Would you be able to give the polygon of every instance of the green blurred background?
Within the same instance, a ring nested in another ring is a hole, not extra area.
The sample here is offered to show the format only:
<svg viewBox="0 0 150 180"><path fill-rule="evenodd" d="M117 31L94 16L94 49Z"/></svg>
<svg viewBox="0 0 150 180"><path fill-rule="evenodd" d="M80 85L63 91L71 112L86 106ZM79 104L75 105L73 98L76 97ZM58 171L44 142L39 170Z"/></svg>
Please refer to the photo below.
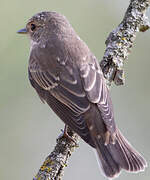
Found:
<svg viewBox="0 0 150 180"><path fill-rule="evenodd" d="M17 0L10 1L6 0L0 0L0 33L1 31L0 40L0 180L23 180L32 179L38 170L45 157L51 152L55 144L56 139L64 125L50 109L47 105L42 104L35 92L29 83L27 71L29 52L29 41L27 37L16 34L16 31L25 26L28 19L34 14L38 12L48 10L60 12L66 16L83 40L87 43L89 47L96 56L101 59L103 55L105 47L104 43L109 33L119 24L128 5L129 1L117 0L31 0L33 1ZM149 163L150 157L150 135L149 131L150 121L149 115L150 109L150 57L150 32L139 33L131 53L125 65L126 77L126 82L125 86L119 87L113 86L111 91L115 112L116 122L129 141L142 153ZM104 179L99 170L95 156L91 147L80 141L80 146L72 156L66 169L64 179L69 180L85 179L90 180ZM148 167L144 173L134 174L127 173L123 171L119 178L121 180L148 180L150 177L150 168Z"/></svg>

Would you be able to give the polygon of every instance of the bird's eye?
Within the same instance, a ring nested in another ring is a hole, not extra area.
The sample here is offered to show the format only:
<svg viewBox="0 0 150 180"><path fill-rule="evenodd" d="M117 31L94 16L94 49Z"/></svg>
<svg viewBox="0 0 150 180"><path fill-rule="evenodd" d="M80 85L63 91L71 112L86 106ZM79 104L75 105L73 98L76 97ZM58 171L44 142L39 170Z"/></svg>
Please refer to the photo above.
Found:
<svg viewBox="0 0 150 180"><path fill-rule="evenodd" d="M35 24L31 24L30 27L31 31L34 31L36 29L36 25Z"/></svg>

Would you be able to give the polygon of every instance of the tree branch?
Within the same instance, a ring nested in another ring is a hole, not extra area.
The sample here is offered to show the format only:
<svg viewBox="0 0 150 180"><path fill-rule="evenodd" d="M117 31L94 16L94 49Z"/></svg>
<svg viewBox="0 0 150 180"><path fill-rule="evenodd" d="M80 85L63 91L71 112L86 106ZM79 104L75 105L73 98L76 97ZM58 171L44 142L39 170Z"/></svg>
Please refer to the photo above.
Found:
<svg viewBox="0 0 150 180"><path fill-rule="evenodd" d="M131 0L128 8L122 21L117 28L112 31L109 35L106 41L106 49L102 60L100 64L108 85L110 86L113 81L117 85L123 85L125 80L124 77L124 72L123 68L124 62L128 57L131 51L136 35L138 31L144 32L150 28L150 24L146 15L146 11L150 4L150 0ZM54 149L46 159L36 175L32 180L61 180L63 175L64 169L67 165L68 158L69 158L76 147L77 147L75 143L70 141L64 137L58 137L56 145ZM77 143L80 137L69 128L68 133Z"/></svg>
<svg viewBox="0 0 150 180"><path fill-rule="evenodd" d="M105 43L107 47L106 48L103 58L100 64L104 75L107 80L108 84L110 85L113 80L116 85L123 85L124 83L124 72L123 68L124 62L128 57L129 53L130 54L133 43L136 37L137 32L141 31L142 33L150 28L150 24L146 15L146 11L148 8L150 4L150 0L130 0L130 3L128 8L122 21L117 28L112 31L109 35Z"/></svg>
<svg viewBox="0 0 150 180"><path fill-rule="evenodd" d="M73 142L63 136L59 136L57 140L57 143L54 149L46 159L43 164L40 168L37 174L33 180L61 180L61 179L63 175L64 168L67 166L67 162L68 158L69 158L76 147L78 147L77 145L79 138L79 136L75 133L68 127L67 131L69 136L73 138L76 143Z"/></svg>

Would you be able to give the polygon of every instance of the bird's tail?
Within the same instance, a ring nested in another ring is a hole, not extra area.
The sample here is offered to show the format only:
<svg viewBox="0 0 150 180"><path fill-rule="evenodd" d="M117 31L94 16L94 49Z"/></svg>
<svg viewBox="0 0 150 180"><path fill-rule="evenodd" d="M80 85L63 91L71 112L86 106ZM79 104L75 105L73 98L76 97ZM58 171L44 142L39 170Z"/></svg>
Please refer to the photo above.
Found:
<svg viewBox="0 0 150 180"><path fill-rule="evenodd" d="M115 144L111 144L105 145L104 140L101 138L95 138L95 143L98 155L100 160L100 164L105 176L111 178L112 178L116 177L119 173L121 169L124 169L128 171L133 172L143 171L147 165L146 161L144 159L128 142L124 137L119 130L117 130L116 139L116 140Z"/></svg>

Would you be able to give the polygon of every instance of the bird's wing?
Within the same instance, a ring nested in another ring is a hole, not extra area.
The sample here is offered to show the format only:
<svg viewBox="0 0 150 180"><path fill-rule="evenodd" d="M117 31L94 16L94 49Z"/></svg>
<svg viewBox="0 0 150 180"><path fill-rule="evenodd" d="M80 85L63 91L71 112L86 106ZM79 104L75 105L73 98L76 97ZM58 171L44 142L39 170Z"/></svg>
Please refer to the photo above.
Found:
<svg viewBox="0 0 150 180"><path fill-rule="evenodd" d="M69 71L64 67L65 69L58 74L60 75L57 76L50 71L51 70L47 71L41 69L37 62L33 63L35 64L30 64L29 69L30 74L39 86L50 93L61 102L67 106L74 112L79 115L85 112L89 109L90 104L87 98L83 88L82 89L81 79L80 79L78 74L75 69L72 68L72 71L75 71L71 74L70 75L71 67L70 67Z"/></svg>
<svg viewBox="0 0 150 180"><path fill-rule="evenodd" d="M71 62L71 60L62 63L61 61L57 62L57 57L52 55L54 50L51 50L51 54L45 50L34 49L31 53L29 66L29 70L32 77L40 87L52 94L55 98L65 105L73 112L78 116L79 116L85 112L90 108L90 104L92 103L96 104L101 113L102 120L103 120L109 132L114 133L115 129L115 125L113 112L111 99L107 88L104 79L102 72L98 63L95 57L91 56L90 60L79 63L78 65ZM45 63L46 59L50 61L46 61L46 68L43 68L41 64ZM56 73L55 69L58 69L58 72ZM52 62L52 64L48 64L48 62ZM39 56L39 52L41 53Z"/></svg>
<svg viewBox="0 0 150 180"><path fill-rule="evenodd" d="M99 109L101 113L102 118L106 126L110 133L114 133L116 129L114 119L113 108L110 96L109 91L107 87L104 79L103 74L98 63L97 59L93 56L92 57L88 63L83 63L83 64L79 66L81 79L82 79L84 89L90 102L97 104L97 106Z"/></svg>
<svg viewBox="0 0 150 180"><path fill-rule="evenodd" d="M68 125L77 133L89 144L92 146L94 146L93 142L86 123L84 119L84 114L90 107L90 103L87 98L83 88L82 87L81 80L79 76L79 74L76 69L72 67L66 68L68 66L64 66L65 69L60 72L58 76L50 71L45 71L40 68L38 61L33 60L31 64L30 62L29 69L29 78L32 85L36 90L41 99L47 102L47 103L62 120ZM30 58L34 58L31 55Z"/></svg>

